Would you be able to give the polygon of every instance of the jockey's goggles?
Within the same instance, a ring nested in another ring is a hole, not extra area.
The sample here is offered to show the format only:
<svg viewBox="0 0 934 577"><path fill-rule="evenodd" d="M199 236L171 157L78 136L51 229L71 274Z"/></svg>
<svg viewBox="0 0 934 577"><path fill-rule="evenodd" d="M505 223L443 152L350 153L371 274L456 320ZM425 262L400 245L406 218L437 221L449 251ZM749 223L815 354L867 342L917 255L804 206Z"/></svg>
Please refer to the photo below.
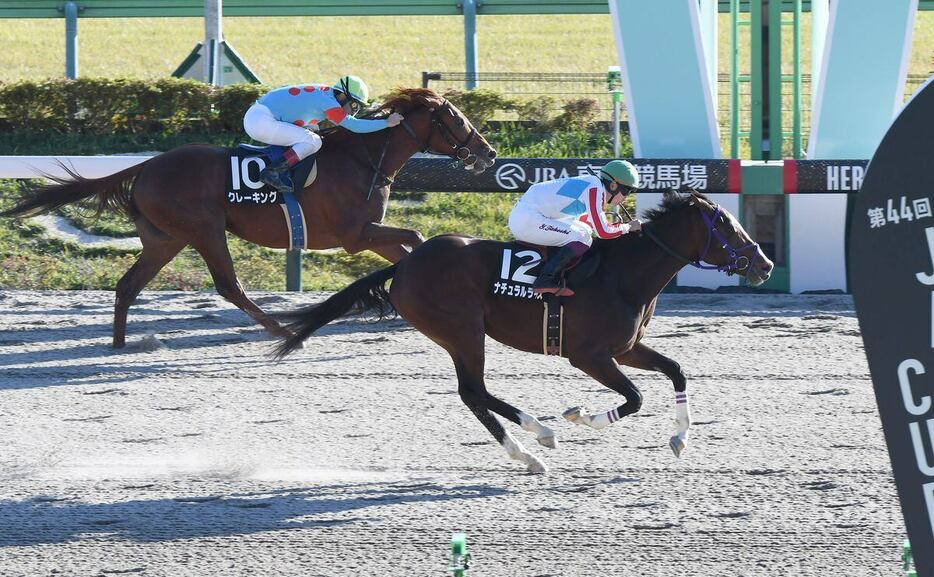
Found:
<svg viewBox="0 0 934 577"><path fill-rule="evenodd" d="M622 194L626 196L637 191L638 189L629 185L623 183L619 181L613 180L617 183L618 187L616 191L611 193L613 195L618 194Z"/></svg>

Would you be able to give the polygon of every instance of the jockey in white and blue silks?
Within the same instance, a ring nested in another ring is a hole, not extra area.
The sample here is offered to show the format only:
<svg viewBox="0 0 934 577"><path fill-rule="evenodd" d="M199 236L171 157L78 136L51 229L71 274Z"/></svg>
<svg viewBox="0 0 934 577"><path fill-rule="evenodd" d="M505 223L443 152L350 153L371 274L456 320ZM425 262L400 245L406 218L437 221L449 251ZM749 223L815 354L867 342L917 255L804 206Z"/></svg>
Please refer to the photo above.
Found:
<svg viewBox="0 0 934 577"><path fill-rule="evenodd" d="M261 180L283 192L291 192L293 187L289 173L291 167L320 149L322 142L321 138L316 132L321 121L326 120L357 133L373 132L397 125L403 120L402 114L394 113L383 119L356 119L354 115L368 103L368 88L357 76L344 76L333 86L312 83L308 84L286 86L272 90L256 101L246 112L243 122L246 133L255 140L269 144L288 147L281 162L266 168L260 174Z"/></svg>
<svg viewBox="0 0 934 577"><path fill-rule="evenodd" d="M614 159L601 169L598 176L584 175L537 183L529 187L512 210L507 224L517 240L539 245L562 247L544 265L533 286L535 293L554 293L560 296L569 296L575 293L563 283L561 276L564 270L589 249L593 234L607 240L641 229L641 222L637 218L626 224L609 224L602 209L605 203L614 206L621 203L627 195L640 187L638 171L628 162Z"/></svg>

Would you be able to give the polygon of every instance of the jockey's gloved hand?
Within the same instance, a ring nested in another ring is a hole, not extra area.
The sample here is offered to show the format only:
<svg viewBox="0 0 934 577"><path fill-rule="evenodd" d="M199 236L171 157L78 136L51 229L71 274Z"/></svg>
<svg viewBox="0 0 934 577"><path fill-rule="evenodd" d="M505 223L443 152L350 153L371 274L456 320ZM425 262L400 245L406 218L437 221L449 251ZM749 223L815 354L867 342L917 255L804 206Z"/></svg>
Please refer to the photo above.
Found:
<svg viewBox="0 0 934 577"><path fill-rule="evenodd" d="M316 133L320 130L317 124L311 123L307 123L309 124L305 125L306 130L310 131L311 132Z"/></svg>
<svg viewBox="0 0 934 577"><path fill-rule="evenodd" d="M396 113L391 113L386 119L387 123L389 127L393 127L397 125L404 119L403 115Z"/></svg>
<svg viewBox="0 0 934 577"><path fill-rule="evenodd" d="M640 219L633 219L633 220L629 222L630 232L635 232L640 231L642 227L642 223Z"/></svg>

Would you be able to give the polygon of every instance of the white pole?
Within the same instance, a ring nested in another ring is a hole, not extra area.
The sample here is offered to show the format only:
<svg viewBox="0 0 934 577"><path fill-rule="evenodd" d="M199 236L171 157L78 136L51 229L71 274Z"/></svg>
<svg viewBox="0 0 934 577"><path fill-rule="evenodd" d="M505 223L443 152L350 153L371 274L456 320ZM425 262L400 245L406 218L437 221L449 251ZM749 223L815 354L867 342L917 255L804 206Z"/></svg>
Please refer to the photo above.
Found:
<svg viewBox="0 0 934 577"><path fill-rule="evenodd" d="M224 84L220 64L222 33L222 0L205 0L205 39L203 48L204 64L204 81L215 86Z"/></svg>
<svg viewBox="0 0 934 577"><path fill-rule="evenodd" d="M812 33L811 44L811 94L812 126L815 117L813 113L816 109L816 100L820 87L821 69L823 61L829 18L829 0L811 0Z"/></svg>
<svg viewBox="0 0 934 577"><path fill-rule="evenodd" d="M718 9L718 0L700 0L699 8L700 12L700 28L712 99L715 104L714 109L716 114L717 109L718 83L718 56L717 49L718 29L717 25Z"/></svg>

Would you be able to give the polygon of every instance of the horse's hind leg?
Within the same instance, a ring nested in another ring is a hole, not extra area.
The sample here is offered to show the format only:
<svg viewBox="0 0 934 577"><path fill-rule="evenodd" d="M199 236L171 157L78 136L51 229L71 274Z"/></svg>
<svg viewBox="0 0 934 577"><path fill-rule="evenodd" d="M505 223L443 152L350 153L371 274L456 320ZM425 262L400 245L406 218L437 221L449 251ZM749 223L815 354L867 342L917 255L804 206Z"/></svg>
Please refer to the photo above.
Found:
<svg viewBox="0 0 934 577"><path fill-rule="evenodd" d="M117 283L113 327L113 348L121 348L125 346L126 323L129 308L143 289L167 263L171 261L187 244L166 235L157 229L147 220L141 217L135 222L143 245L143 250L135 263Z"/></svg>
<svg viewBox="0 0 934 577"><path fill-rule="evenodd" d="M483 334L481 331L478 346L449 348L454 363L458 379L458 392L463 402L503 447L511 458L524 463L530 472L546 472L547 468L542 461L529 452L504 429L502 425L490 411L492 409L513 421L524 426L522 416L535 421L545 431L537 431L546 436L539 438L539 442L548 446L555 446L554 433L539 423L536 419L497 399L487 392L483 379L484 352L483 345Z"/></svg>
<svg viewBox="0 0 934 577"><path fill-rule="evenodd" d="M223 230L218 234L210 235L191 243L194 248L202 257L206 263L211 274L218 294L242 310L267 330L271 334L278 337L286 337L291 336L290 332L280 326L278 322L265 313L252 301L247 297L236 275Z"/></svg>
<svg viewBox="0 0 934 577"><path fill-rule="evenodd" d="M686 447L691 420L688 397L686 391L686 378L678 363L641 343L637 343L630 351L616 359L621 364L641 369L664 373L672 381L675 391L676 433L670 438L669 445L678 458Z"/></svg>

